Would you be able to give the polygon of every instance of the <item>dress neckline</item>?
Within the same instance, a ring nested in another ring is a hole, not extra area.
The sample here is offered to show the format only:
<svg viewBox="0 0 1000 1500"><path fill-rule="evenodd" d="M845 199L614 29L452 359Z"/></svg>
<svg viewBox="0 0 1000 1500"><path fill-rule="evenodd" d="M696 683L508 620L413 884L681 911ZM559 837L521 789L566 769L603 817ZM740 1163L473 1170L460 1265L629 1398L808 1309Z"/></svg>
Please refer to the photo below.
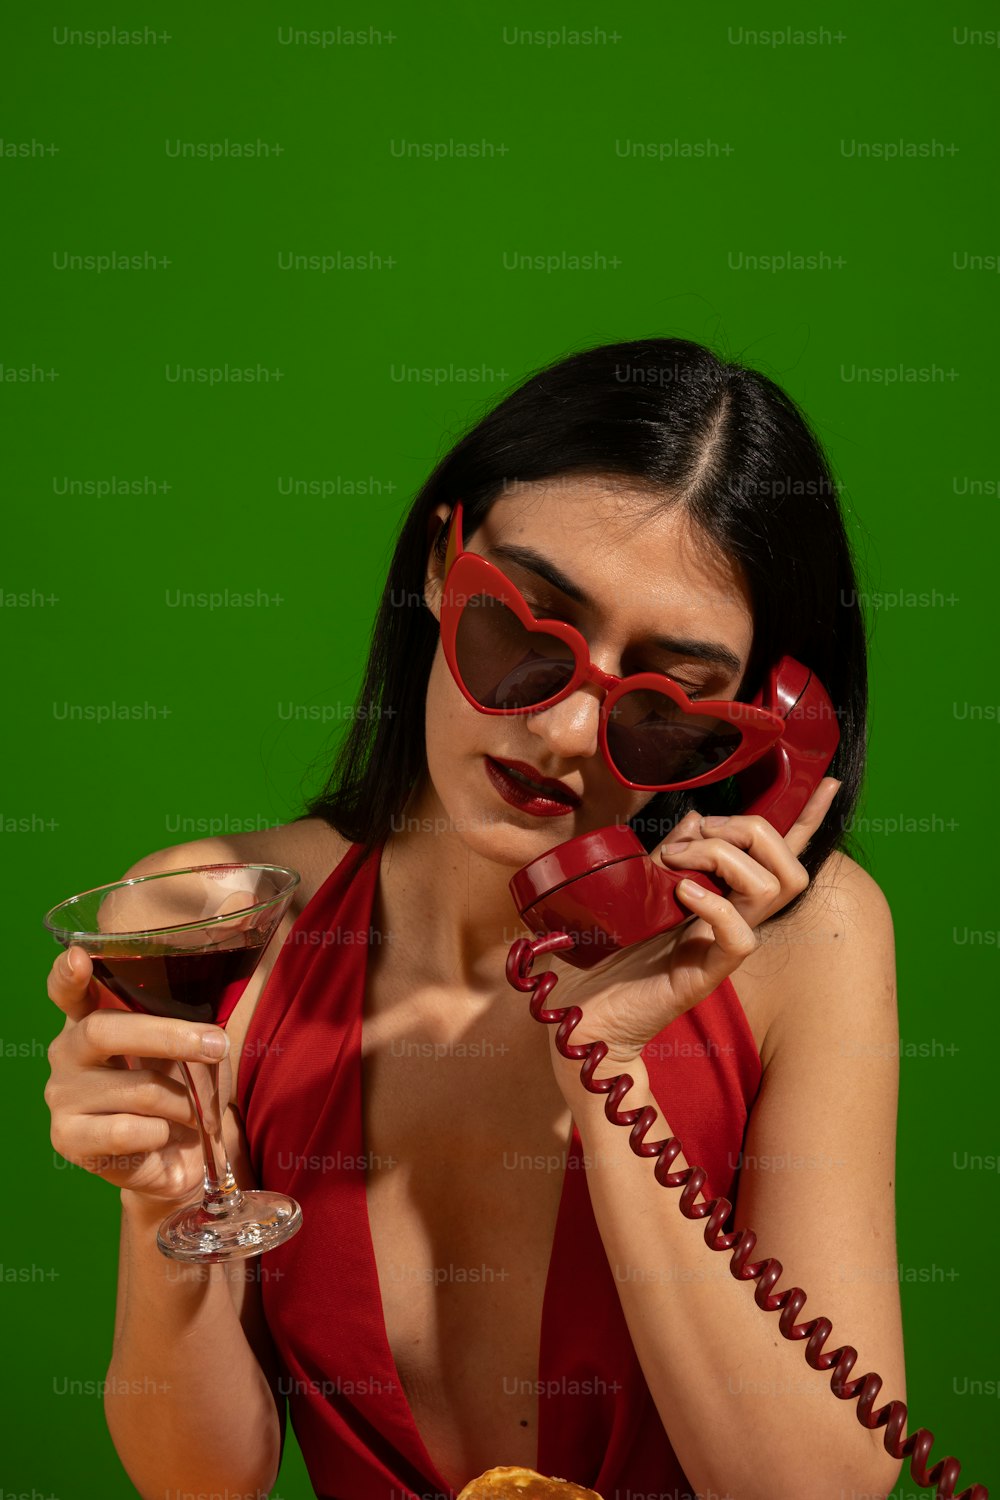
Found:
<svg viewBox="0 0 1000 1500"><path fill-rule="evenodd" d="M421 1434L400 1377L389 1341L367 1201L366 1183L360 1183L361 1203L360 1217L363 1223L366 1273L373 1306L377 1304L381 1362L389 1374L392 1393L402 1425L411 1442L412 1452L409 1456L419 1463L421 1470L440 1492L442 1497L454 1495L455 1491L439 1472ZM559 1202L547 1266L541 1313L539 1347L536 1365L536 1391L542 1392L546 1329L548 1325L557 1245L560 1238L567 1209L567 1189L571 1169L570 1158L581 1147L578 1130L574 1121L561 1185ZM537 1402L536 1450L532 1467L537 1470L550 1441L545 1419L546 1404L539 1394ZM362 1095L360 1116L353 1123L358 1159L364 1159L363 1100ZM470 1475L463 1483L476 1476Z"/></svg>
<svg viewBox="0 0 1000 1500"><path fill-rule="evenodd" d="M314 998L316 960L333 925L353 928L355 969L349 984L337 985L336 1024L342 1038L343 1086L348 1092L349 1106L340 1112L341 1130L352 1141L354 1161L369 1161L364 1152L364 1083L362 1065L362 1028L369 971L369 929L384 845L377 845L368 860L359 860L361 845L354 844L320 885L293 924L259 998L251 1025L268 1037L281 1023L301 986ZM577 1333L575 1312L559 1294L562 1283L559 1268L578 1257L580 1233L593 1237L594 1264L604 1264L585 1180L582 1142L575 1120L565 1156L557 1211L543 1289L538 1348L536 1467L540 1472L558 1472L568 1446L575 1449L577 1435L563 1403L548 1401L546 1380L557 1354L560 1370L565 1362L564 1338ZM438 1471L425 1444L403 1387L389 1341L368 1208L366 1171L341 1182L345 1194L341 1229L354 1241L356 1293L371 1313L364 1318L369 1360L383 1380L372 1388L385 1393L385 1425L378 1428L411 1472L439 1490L432 1500L452 1500L453 1489ZM760 1077L760 1061L748 1022L729 979L719 986L722 1026L734 1027L736 1059L721 1058L711 1074L721 1073L742 1096L747 1110ZM256 1078L262 1060L270 1054L267 1045L243 1051L236 1087L242 1114L253 1116ZM620 1318L617 1288L611 1288L608 1350L630 1360L625 1387L639 1377L633 1349ZM680 1019L694 1058L709 1054L708 1014L697 1009ZM596 1478L590 1481L600 1490L609 1458L622 1462L620 1403L615 1399L615 1451L593 1455ZM574 1369L590 1371L592 1351L590 1338L572 1345L569 1358ZM271 1126L276 1100L266 1087L260 1104L262 1128ZM651 1054L651 1085L663 1063ZM599 1308L607 1287L593 1288L595 1306ZM692 1105L691 1122L701 1121L704 1111ZM757 1074L742 1058L745 1049L752 1058ZM304 1019L315 1024L316 1015L308 1011Z"/></svg>

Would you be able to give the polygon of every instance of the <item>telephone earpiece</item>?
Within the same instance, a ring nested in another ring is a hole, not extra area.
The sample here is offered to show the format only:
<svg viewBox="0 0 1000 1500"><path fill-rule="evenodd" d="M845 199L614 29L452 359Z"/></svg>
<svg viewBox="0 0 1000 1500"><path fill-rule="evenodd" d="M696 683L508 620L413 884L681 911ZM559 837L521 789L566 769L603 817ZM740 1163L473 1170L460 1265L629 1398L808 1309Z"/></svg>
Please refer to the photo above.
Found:
<svg viewBox="0 0 1000 1500"><path fill-rule="evenodd" d="M563 931L574 936L575 945L561 954L565 961L584 970L595 966L613 953L668 930L691 918L692 913L675 898L676 885L685 877L718 895L729 889L702 871L670 870L651 858L628 825L614 825L570 839L525 866L509 881L512 896L525 924L536 933ZM783 716L787 728L775 746L737 778L745 813L763 815L782 835L788 832L825 774L840 740L836 712L818 677L788 655L769 671L765 685L752 702Z"/></svg>

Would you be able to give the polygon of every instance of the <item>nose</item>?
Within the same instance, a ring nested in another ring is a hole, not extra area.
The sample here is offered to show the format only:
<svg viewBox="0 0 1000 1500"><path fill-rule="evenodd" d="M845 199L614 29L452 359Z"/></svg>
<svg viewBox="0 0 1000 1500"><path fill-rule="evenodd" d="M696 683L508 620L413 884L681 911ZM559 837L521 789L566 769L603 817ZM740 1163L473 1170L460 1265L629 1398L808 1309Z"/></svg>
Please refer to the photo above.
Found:
<svg viewBox="0 0 1000 1500"><path fill-rule="evenodd" d="M597 753L600 704L605 692L593 684L585 683L580 688L552 707L527 716L527 724L530 731L540 739L553 757L564 760L590 757Z"/></svg>

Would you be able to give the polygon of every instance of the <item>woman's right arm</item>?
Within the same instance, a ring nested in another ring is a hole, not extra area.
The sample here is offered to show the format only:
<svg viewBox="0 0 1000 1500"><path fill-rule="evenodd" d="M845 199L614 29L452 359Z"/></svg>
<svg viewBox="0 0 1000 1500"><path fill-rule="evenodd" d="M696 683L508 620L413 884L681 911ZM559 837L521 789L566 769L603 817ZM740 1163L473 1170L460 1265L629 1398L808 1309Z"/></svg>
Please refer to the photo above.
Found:
<svg viewBox="0 0 1000 1500"><path fill-rule="evenodd" d="M173 1490L267 1495L277 1476L283 1439L284 1402L277 1392L277 1365L261 1310L257 1261L199 1267L165 1259L156 1246L156 1228L168 1212L195 1197L203 1176L194 1108L172 1059L205 1060L203 1036L226 1037L219 1027L101 1007L87 954L79 947L56 958L49 979L49 996L66 1014L64 1027L49 1048L51 1075L44 1094L52 1114L51 1139L57 1152L120 1188L122 1208L119 1278L113 1353L107 1373L105 1416L119 1456L143 1500L160 1500ZM252 1187L244 1140L234 1110L225 1110L226 1143L238 1182ZM225 1059L220 1069L220 1099L227 1100L232 1073Z"/></svg>

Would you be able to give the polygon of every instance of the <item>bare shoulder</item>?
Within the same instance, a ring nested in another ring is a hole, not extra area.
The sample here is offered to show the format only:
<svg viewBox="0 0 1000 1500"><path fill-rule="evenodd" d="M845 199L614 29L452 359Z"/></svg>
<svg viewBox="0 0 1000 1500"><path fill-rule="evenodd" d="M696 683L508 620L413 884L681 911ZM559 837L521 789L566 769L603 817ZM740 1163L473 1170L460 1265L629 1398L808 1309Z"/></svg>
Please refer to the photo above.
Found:
<svg viewBox="0 0 1000 1500"><path fill-rule="evenodd" d="M763 947L767 946L769 931L780 941L783 935L789 947L809 948L822 944L841 945L892 932L890 905L877 881L857 862L841 851L831 853L815 876L798 907L786 917L780 914L765 926Z"/></svg>
<svg viewBox="0 0 1000 1500"><path fill-rule="evenodd" d="M309 818L268 828L218 837L205 837L158 850L137 860L125 874L128 879L196 865L227 862L270 863L291 867L299 872L301 879L290 910L293 916L302 910L349 849L351 843L322 819Z"/></svg>
<svg viewBox="0 0 1000 1500"><path fill-rule="evenodd" d="M804 898L790 915L775 917L758 929L759 946L734 975L734 983L757 1039L763 1065L766 1069L780 1040L788 1036L790 1027L805 1025L817 1006L836 1004L842 1015L852 996L880 994L895 1000L895 959L893 926L890 906L878 882L854 860L840 851L833 851L815 876Z"/></svg>

